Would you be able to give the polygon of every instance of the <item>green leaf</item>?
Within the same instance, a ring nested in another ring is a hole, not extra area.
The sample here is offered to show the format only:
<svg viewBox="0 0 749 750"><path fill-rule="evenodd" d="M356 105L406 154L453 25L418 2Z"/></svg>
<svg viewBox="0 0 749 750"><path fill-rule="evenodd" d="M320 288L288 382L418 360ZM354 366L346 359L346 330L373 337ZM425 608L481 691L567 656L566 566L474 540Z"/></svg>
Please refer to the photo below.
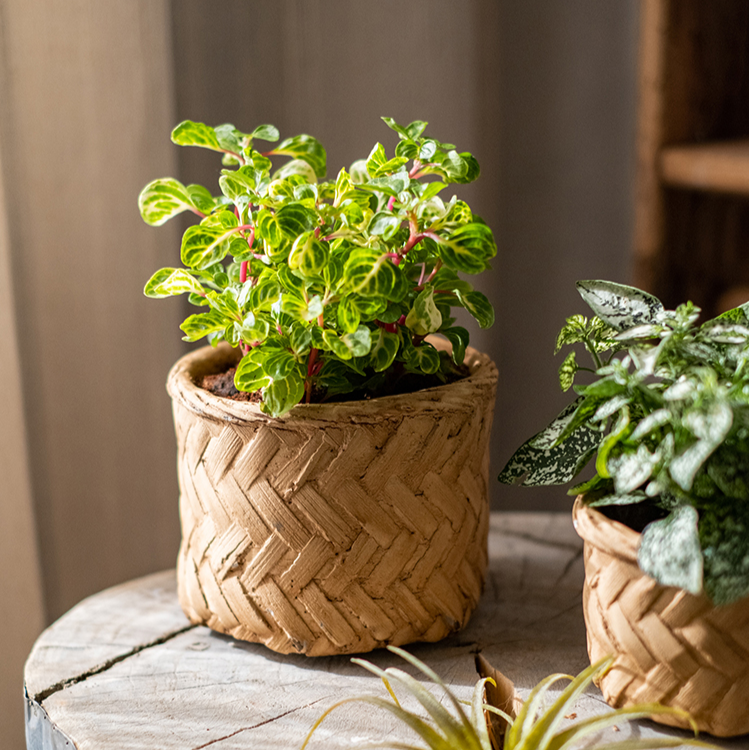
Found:
<svg viewBox="0 0 749 750"><path fill-rule="evenodd" d="M299 203L292 203L283 206L276 212L275 217L278 224L282 232L290 239L295 239L300 235L307 231L315 229L317 225L317 216L314 210L308 208Z"/></svg>
<svg viewBox="0 0 749 750"><path fill-rule="evenodd" d="M440 368L440 360L439 353L432 345L427 342L423 342L418 346L412 347L406 350L406 360L407 364L411 369L421 371L427 374L432 374L437 372Z"/></svg>
<svg viewBox="0 0 749 750"><path fill-rule="evenodd" d="M263 368L265 373L275 381L284 379L290 375L294 370L296 363L296 359L292 353L285 349L274 349L263 359Z"/></svg>
<svg viewBox="0 0 749 750"><path fill-rule="evenodd" d="M366 164L368 174L373 178L382 177L393 173L399 171L408 160L408 158L399 155L392 159L388 159L382 145L377 143L368 157Z"/></svg>
<svg viewBox="0 0 749 750"><path fill-rule="evenodd" d="M218 141L214 128L206 125L202 123L185 120L176 127L171 134L171 139L175 144L185 146L195 146L204 147L212 150L219 151L223 150Z"/></svg>
<svg viewBox="0 0 749 750"><path fill-rule="evenodd" d="M494 309L485 295L481 292L475 291L465 293L456 288L455 292L458 299L464 308L476 319L479 324L480 328L484 329L492 326L495 319Z"/></svg>
<svg viewBox="0 0 749 750"><path fill-rule="evenodd" d="M145 285L144 294L151 298L160 298L187 293L204 294L204 290L201 284L189 273L183 269L163 268L156 272Z"/></svg>
<svg viewBox="0 0 749 750"><path fill-rule="evenodd" d="M393 214L388 211L381 211L373 216L368 228L368 232L372 235L377 236L382 235L385 240L390 239L400 226L402 222L402 218Z"/></svg>
<svg viewBox="0 0 749 750"><path fill-rule="evenodd" d="M676 586L696 595L702 591L703 573L703 563L697 525L698 521L698 512L692 506L679 506L667 518L650 523L642 533L638 556L638 564L643 571L665 586Z"/></svg>
<svg viewBox="0 0 749 750"><path fill-rule="evenodd" d="M276 217L269 209L263 208L258 213L255 220L256 237L265 240L275 247L281 243L283 238L283 233Z"/></svg>
<svg viewBox="0 0 749 750"><path fill-rule="evenodd" d="M313 184L317 182L317 177L313 167L307 162L301 159L292 159L278 169L273 175L274 180L289 178L289 176L301 176L309 183Z"/></svg>
<svg viewBox="0 0 749 750"><path fill-rule="evenodd" d="M297 370L293 370L285 379L271 381L270 385L263 387L263 402L261 406L263 412L275 417L283 416L294 406L300 402L304 395L304 379Z"/></svg>
<svg viewBox="0 0 749 750"><path fill-rule="evenodd" d="M369 353L372 346L371 332L369 328L361 324L354 332L346 333L340 339L351 352L354 357L360 357L365 356Z"/></svg>
<svg viewBox="0 0 749 750"><path fill-rule="evenodd" d="M442 324L442 316L440 312L437 308L434 301L434 288L428 285L419 294L414 301L413 305L406 318L405 324L418 335L425 336L438 330Z"/></svg>
<svg viewBox="0 0 749 750"><path fill-rule="evenodd" d="M211 333L215 333L224 329L226 325L226 321L224 317L219 314L214 309L208 312L190 315L179 327L186 334L182 339L191 342L195 342Z"/></svg>
<svg viewBox="0 0 749 750"><path fill-rule="evenodd" d="M580 404L580 398L564 409L550 425L522 445L512 457L499 475L499 481L508 484L519 484L523 486L534 486L563 484L571 480L582 470L601 442L601 434L587 424L583 424L561 443L557 445L554 441L561 435Z"/></svg>
<svg viewBox="0 0 749 750"><path fill-rule="evenodd" d="M248 392L255 392L265 387L270 384L270 378L266 376L261 365L249 354L242 359L238 365L235 373L234 382L236 388L241 391Z"/></svg>
<svg viewBox="0 0 749 750"><path fill-rule="evenodd" d="M420 137L426 129L428 122L420 120L415 120L408 125L405 129L408 138L412 139L416 139Z"/></svg>
<svg viewBox="0 0 749 750"><path fill-rule="evenodd" d="M598 449L598 454L596 458L596 470L601 477L606 478L611 476L607 463L610 454L613 449L626 435L629 427L629 408L625 405L619 413L619 418L611 431L601 443Z"/></svg>
<svg viewBox="0 0 749 750"><path fill-rule="evenodd" d="M346 262L344 272L348 292L358 294L364 297L383 297L388 300L399 301L407 294L408 282L400 267L396 266L383 254L377 250L368 248L361 248L353 251Z"/></svg>
<svg viewBox="0 0 749 750"><path fill-rule="evenodd" d="M403 171L386 176L383 176L371 179L365 183L357 184L358 189L376 193L383 193L387 195L396 197L407 189L411 181L407 172Z"/></svg>
<svg viewBox="0 0 749 750"><path fill-rule="evenodd" d="M599 317L618 332L641 325L658 323L664 309L662 303L654 296L630 286L602 280L577 281L576 286L581 296Z"/></svg>
<svg viewBox="0 0 749 750"><path fill-rule="evenodd" d="M573 350L565 359L559 369L559 381L561 389L566 392L573 385L575 375L579 368L579 367L576 361L576 355Z"/></svg>
<svg viewBox="0 0 749 750"><path fill-rule="evenodd" d="M236 229L226 229L222 227L197 225L188 228L183 236L181 251L181 259L185 266L199 270L206 268L224 259L228 253L230 242L236 233Z"/></svg>
<svg viewBox="0 0 749 750"><path fill-rule="evenodd" d="M375 372L381 372L389 368L395 359L399 349L400 343L400 338L397 333L392 333L380 328L378 337L370 352L372 366Z"/></svg>
<svg viewBox="0 0 749 750"><path fill-rule="evenodd" d="M477 274L487 269L487 260L496 255L496 246L491 230L484 223L472 222L458 228L447 238L441 238L439 244L439 253L444 263L451 268L471 274Z"/></svg>
<svg viewBox="0 0 749 750"><path fill-rule="evenodd" d="M586 332L587 324L587 318L581 315L574 315L567 318L565 324L558 335L555 347L554 354L558 353L563 346L577 343L583 341Z"/></svg>
<svg viewBox="0 0 749 750"><path fill-rule="evenodd" d="M461 366L464 360L466 347L468 346L470 338L469 332L465 328L458 326L440 329L439 333L445 336L452 345L452 351L451 356L456 365Z"/></svg>
<svg viewBox="0 0 749 750"><path fill-rule="evenodd" d="M340 327L345 333L351 333L357 330L359 326L361 315L353 300L350 296L345 296L340 300L337 311L337 320Z"/></svg>
<svg viewBox="0 0 749 750"><path fill-rule="evenodd" d="M256 311L263 310L270 310L272 305L276 303L280 296L281 291L281 287L275 275L274 276L261 277L257 285L250 291L250 305L252 309Z"/></svg>
<svg viewBox="0 0 749 750"><path fill-rule="evenodd" d="M285 155L306 161L313 169L318 179L324 179L326 172L326 153L321 143L311 136L307 135L300 135L285 140L272 150L270 154L279 155Z"/></svg>
<svg viewBox="0 0 749 750"><path fill-rule="evenodd" d="M160 226L174 216L186 210L194 210L195 206L187 188L178 181L172 178L162 178L150 182L141 192L138 200L139 210L144 221L153 226Z"/></svg>
<svg viewBox="0 0 749 750"><path fill-rule="evenodd" d="M253 139L258 139L270 142L274 142L280 139L280 135L278 130L275 126L268 124L258 126L254 129L250 136Z"/></svg>
<svg viewBox="0 0 749 750"><path fill-rule="evenodd" d="M294 242L288 260L289 267L293 270L298 270L306 277L319 276L327 263L329 255L329 248L327 244L322 242L316 238L314 232L309 231L301 234Z"/></svg>

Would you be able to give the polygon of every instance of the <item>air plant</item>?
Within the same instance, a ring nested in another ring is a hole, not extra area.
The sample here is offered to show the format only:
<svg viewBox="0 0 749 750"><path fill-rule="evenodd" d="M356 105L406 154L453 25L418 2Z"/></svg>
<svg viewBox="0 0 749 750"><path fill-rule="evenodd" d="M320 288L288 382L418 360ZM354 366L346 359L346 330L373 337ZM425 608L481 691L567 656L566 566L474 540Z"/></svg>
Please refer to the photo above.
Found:
<svg viewBox="0 0 749 750"><path fill-rule="evenodd" d="M498 672L489 668L490 676L483 676L475 685L471 701L460 701L435 672L414 656L399 648L389 647L390 651L400 656L441 688L453 710L448 710L437 697L412 676L399 668L382 669L367 661L359 659L351 660L381 678L391 700L376 696L359 696L341 700L326 710L315 723L303 743L301 750L307 748L314 733L329 714L342 705L354 702L365 703L389 712L400 722L411 728L425 742L422 746L396 741L374 742L362 747L405 750L570 750L582 740L618 723L659 715L671 715L687 720L697 733L694 721L682 710L653 703L631 706L579 721L560 729L560 724L586 689L609 669L613 660L609 657L597 662L577 675L553 674L545 678L534 687L524 702L518 700L510 681ZM647 748L669 748L684 745L717 749L712 745L697 740L678 737L661 737L649 739L633 739L596 745L597 750L643 750ZM398 685L419 702L430 718L425 718L404 708L395 693L392 685ZM562 679L570 681L560 695L547 706L545 700L551 687ZM501 708L485 701L492 699L492 688L496 689L498 682L503 684ZM499 721L491 721L489 717L498 717Z"/></svg>

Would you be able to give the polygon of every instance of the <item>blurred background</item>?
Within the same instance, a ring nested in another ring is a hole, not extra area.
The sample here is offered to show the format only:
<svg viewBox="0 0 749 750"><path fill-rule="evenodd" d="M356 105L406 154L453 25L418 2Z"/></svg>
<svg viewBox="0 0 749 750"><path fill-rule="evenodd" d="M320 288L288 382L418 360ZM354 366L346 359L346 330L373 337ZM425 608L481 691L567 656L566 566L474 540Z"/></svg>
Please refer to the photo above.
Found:
<svg viewBox="0 0 749 750"><path fill-rule="evenodd" d="M182 119L234 124L245 131L266 122L278 125L283 137L307 131L327 145L329 174L367 154L378 139L391 151L396 142L379 117L429 120L428 134L474 153L483 168L480 180L457 191L492 227L500 250L493 269L477 282L494 303L498 322L487 332L471 326L472 344L492 355L501 372L492 449L492 478L519 444L549 421L569 399L558 388L553 341L566 316L585 310L573 287L577 278L605 278L626 282L633 280L635 140L639 5L637 1L556 0L283 0L128 0L0 0L0 421L0 595L5 615L0 625L0 731L4 748L22 748L22 663L40 630L82 598L97 590L174 564L179 540L174 440L164 379L185 346L180 340L181 300L146 301L141 288L155 269L178 261L180 227L174 222L153 230L138 217L137 195L146 182L166 175L215 187L220 165L214 153L172 146L168 133ZM563 488L540 491L491 484L495 509L567 510L571 503Z"/></svg>

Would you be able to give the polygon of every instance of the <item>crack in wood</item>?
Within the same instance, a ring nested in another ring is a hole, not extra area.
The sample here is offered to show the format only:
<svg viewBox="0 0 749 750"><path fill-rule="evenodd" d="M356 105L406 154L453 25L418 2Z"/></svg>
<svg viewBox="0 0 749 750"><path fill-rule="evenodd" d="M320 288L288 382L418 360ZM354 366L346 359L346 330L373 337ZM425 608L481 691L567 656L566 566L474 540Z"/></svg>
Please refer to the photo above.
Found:
<svg viewBox="0 0 749 750"><path fill-rule="evenodd" d="M195 624L190 624L150 642L137 646L132 649L78 675L64 679L39 692L33 696L33 700L40 704L50 696L73 685L80 683L91 677L102 673L108 670L116 664L147 649L163 644L176 637L197 627Z"/></svg>
<svg viewBox="0 0 749 750"><path fill-rule="evenodd" d="M302 706L296 707L276 716L253 725L241 728L223 737L212 740L192 749L195 750L200 750L224 741L233 737L243 732L252 730L264 726L287 716L297 711L305 709L314 705L324 700L328 700L328 696L318 699Z"/></svg>

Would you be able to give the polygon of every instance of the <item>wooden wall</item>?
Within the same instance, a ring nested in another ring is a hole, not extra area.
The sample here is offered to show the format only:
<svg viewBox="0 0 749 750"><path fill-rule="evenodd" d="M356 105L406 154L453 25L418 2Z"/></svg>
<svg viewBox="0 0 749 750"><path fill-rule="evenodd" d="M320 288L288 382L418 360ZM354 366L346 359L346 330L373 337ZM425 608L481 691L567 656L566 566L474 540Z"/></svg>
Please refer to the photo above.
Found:
<svg viewBox="0 0 749 750"><path fill-rule="evenodd" d="M0 350L8 389L0 404L7 431L0 440L3 459L12 469L0 488L0 595L15 601L27 629L14 640L0 639L0 681L11 702L0 703L0 734L8 748L20 748L20 658L39 628L94 590L173 564L178 541L174 444L164 379L179 351L179 301L149 301L140 294L150 272L178 258L178 227L148 228L137 215L136 196L147 180L173 174L186 181L214 184L220 167L212 153L172 147L167 134L183 118L248 127L272 121L287 135L307 130L328 146L330 172L369 152L375 141L395 145L379 116L429 120L431 133L475 153L484 169L481 182L457 190L493 226L501 250L493 271L478 282L497 308L497 324L489 332L472 329L473 341L499 361L501 377L492 460L493 474L519 443L561 407L551 354L555 332L567 314L583 310L572 287L576 277L599 276L627 280L630 232L636 0L611 5L592 0L463 0L284 0L176 0L0 0L0 163L6 198L0 200ZM570 507L562 491L544 493L494 487L500 507ZM7 571L22 567L20 579Z"/></svg>

